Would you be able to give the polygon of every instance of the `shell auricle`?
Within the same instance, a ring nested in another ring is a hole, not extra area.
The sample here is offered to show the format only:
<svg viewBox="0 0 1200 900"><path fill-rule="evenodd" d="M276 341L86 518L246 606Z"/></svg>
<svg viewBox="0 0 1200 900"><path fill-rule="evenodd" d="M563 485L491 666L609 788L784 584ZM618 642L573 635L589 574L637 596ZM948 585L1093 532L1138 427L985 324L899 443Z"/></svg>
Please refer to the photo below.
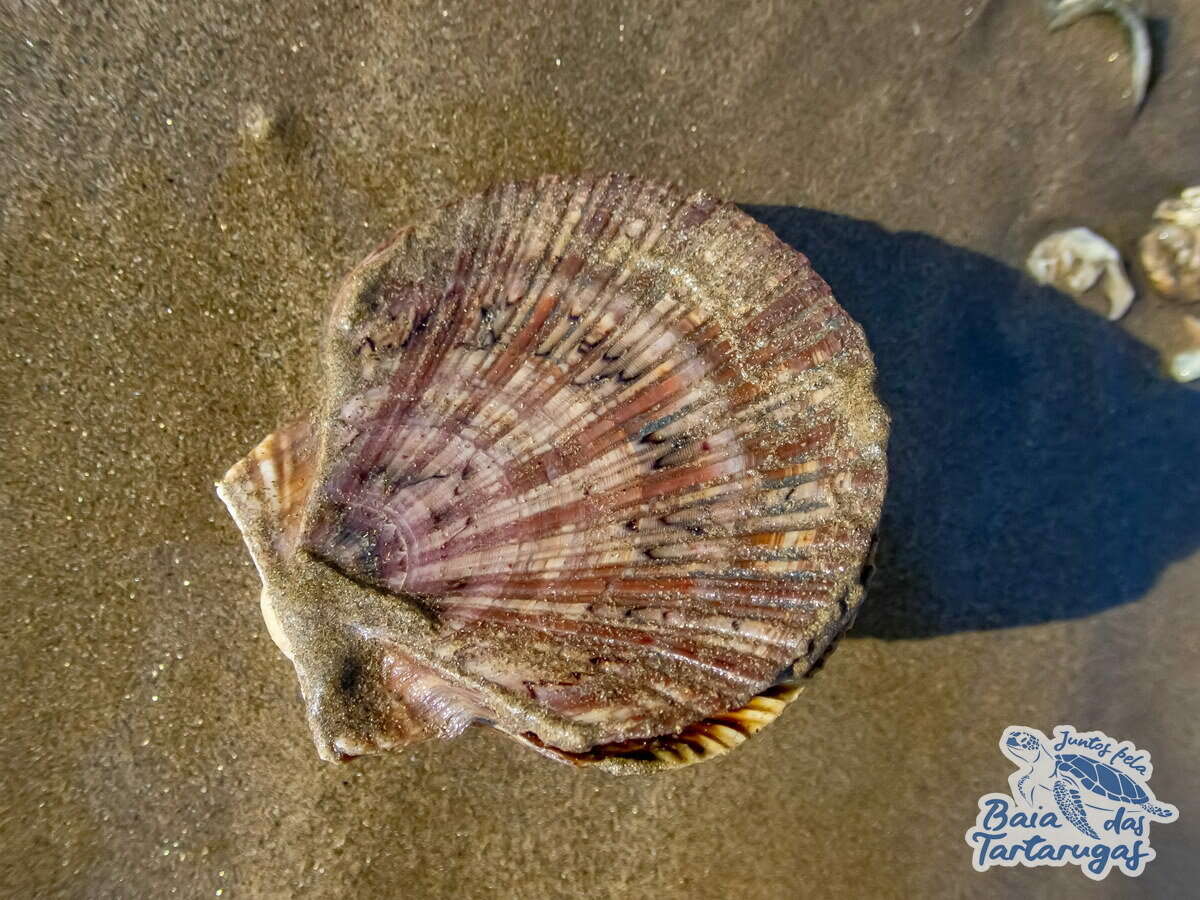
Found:
<svg viewBox="0 0 1200 900"><path fill-rule="evenodd" d="M856 615L886 484L887 417L874 393L875 366L863 335L804 257L730 203L625 175L507 183L439 210L380 246L350 274L336 294L324 341L325 392L311 418L286 425L260 442L218 485L262 576L262 610L273 638L295 666L319 754L333 761L456 734L483 723L558 761L621 773L684 765L722 755L777 717Z"/></svg>

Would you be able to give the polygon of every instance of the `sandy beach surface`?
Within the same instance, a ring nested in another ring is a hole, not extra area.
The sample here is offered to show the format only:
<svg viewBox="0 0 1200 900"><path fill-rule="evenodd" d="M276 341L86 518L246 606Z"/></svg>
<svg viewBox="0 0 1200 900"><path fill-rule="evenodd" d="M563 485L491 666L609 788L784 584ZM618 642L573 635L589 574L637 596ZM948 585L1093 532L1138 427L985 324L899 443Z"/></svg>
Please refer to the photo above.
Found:
<svg viewBox="0 0 1200 900"><path fill-rule="evenodd" d="M567 3L88 3L0 0L0 600L0 894L27 897L631 897L1184 896L1196 890L1199 782L1200 391L1165 379L1158 354L1179 344L1182 308L1152 295L1133 266L1141 297L1118 325L1019 274L1027 251L1050 228L1082 223L1104 234L1132 259L1156 202L1200 181L1200 7L1185 0L1151 0L1157 76L1140 116L1130 109L1126 40L1111 18L1095 17L1053 35L1036 0ZM555 766L489 730L339 767L316 759L291 667L271 642L258 612L258 578L212 483L265 433L309 407L318 389L318 327L338 279L374 245L424 210L499 180L575 170L622 170L708 189L744 205L810 257L877 349L880 393L896 420L877 581L858 626L782 720L725 760L662 776L619 779ZM1157 857L1142 877L1091 883L1074 868L973 871L964 837L982 793L1004 790L1011 768L996 746L1005 726L1062 724L1128 738L1153 752L1155 792L1181 809L1181 821L1152 830Z"/></svg>

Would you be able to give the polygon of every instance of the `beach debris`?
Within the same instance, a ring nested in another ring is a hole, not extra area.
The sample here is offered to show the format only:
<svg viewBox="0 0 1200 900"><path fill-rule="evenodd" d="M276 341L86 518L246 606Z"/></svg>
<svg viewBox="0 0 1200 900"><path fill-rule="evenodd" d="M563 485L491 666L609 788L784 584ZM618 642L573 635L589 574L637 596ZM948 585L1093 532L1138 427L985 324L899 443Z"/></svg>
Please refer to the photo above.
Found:
<svg viewBox="0 0 1200 900"><path fill-rule="evenodd" d="M687 765L725 754L777 717L856 616L886 485L887 416L874 393L874 364L863 334L803 256L729 202L628 176L555 176L499 186L441 209L379 247L350 274L335 297L324 340L325 396L312 398L315 415L275 431L227 473L218 486L263 578L262 606L273 637L295 666L319 754L333 761L456 734L483 723L560 762L625 774Z"/></svg>
<svg viewBox="0 0 1200 900"><path fill-rule="evenodd" d="M1184 189L1179 197L1162 201L1154 212L1155 223L1140 241L1141 261L1146 274L1157 292L1168 298L1184 302L1200 302L1200 185Z"/></svg>
<svg viewBox="0 0 1200 900"><path fill-rule="evenodd" d="M1109 302L1107 317L1111 321L1119 320L1128 311L1135 297L1135 291L1125 272L1120 255L1114 246L1098 234L1084 227L1075 227L1048 235L1034 247L1027 260L1028 271L1040 284L1047 284L1076 297L1081 296L1100 281L1102 290Z"/></svg>
<svg viewBox="0 0 1200 900"><path fill-rule="evenodd" d="M1106 14L1115 17L1127 32L1131 56L1131 88L1135 111L1143 104L1151 76L1152 52L1147 26L1140 5L1123 0L1046 0L1045 4L1051 19L1049 27L1052 32L1063 29L1091 15Z"/></svg>
<svg viewBox="0 0 1200 900"><path fill-rule="evenodd" d="M1167 367L1172 377L1179 382L1189 382L1200 379L1200 317L1193 315L1186 315L1183 320L1184 329L1189 344L1182 349L1170 355L1167 361Z"/></svg>
<svg viewBox="0 0 1200 900"><path fill-rule="evenodd" d="M260 143L270 137L276 126L274 119L260 103L250 103L242 111L240 126L240 133L249 140L256 143Z"/></svg>

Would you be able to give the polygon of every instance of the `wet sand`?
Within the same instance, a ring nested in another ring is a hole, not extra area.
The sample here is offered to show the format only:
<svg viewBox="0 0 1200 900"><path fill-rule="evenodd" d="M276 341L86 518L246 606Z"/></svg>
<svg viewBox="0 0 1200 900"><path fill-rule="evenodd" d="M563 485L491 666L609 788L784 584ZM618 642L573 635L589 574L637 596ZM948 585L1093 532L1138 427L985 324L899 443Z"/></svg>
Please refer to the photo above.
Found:
<svg viewBox="0 0 1200 900"><path fill-rule="evenodd" d="M1051 36L1036 2L917 0L864 4L705 4L292 4L285 13L204 2L168 8L137 1L113 10L6 4L0 12L0 335L0 499L0 597L4 604L0 749L0 893L17 896L791 897L796 896L1173 896L1194 888L1200 706L1196 700L1200 392L1163 381L1155 356L1176 339L1180 308L1145 294L1117 327L1017 275L1027 249L1051 226L1086 223L1130 254L1158 200L1200 180L1200 11L1182 0L1153 3L1162 68L1141 116L1131 117L1124 38L1101 17ZM338 278L391 230L430 207L495 181L569 170L625 170L709 189L746 205L809 255L874 343L896 431L878 580L859 625L783 719L725 760L664 776L618 780L555 766L489 731L341 767L316 759L290 667L271 643L258 613L258 579L212 482L265 433L309 406L317 384L317 328ZM1003 789L1010 769L995 742L1012 723L1103 729L1153 751L1155 792L1181 809L1181 822L1153 828L1157 856L1143 877L1090 884L1076 869L972 872L964 840L980 793Z"/></svg>

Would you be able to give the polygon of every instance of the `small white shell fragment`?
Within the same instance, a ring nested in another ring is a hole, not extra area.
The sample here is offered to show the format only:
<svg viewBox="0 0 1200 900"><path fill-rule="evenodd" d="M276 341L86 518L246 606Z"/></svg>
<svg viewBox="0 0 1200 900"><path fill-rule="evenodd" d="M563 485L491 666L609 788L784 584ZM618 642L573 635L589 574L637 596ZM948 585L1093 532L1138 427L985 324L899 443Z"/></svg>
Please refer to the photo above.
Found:
<svg viewBox="0 0 1200 900"><path fill-rule="evenodd" d="M1174 300L1186 302L1200 301L1200 185L1184 189L1179 197L1162 201L1155 210L1155 223L1140 241L1141 261L1149 279L1159 293Z"/></svg>
<svg viewBox="0 0 1200 900"><path fill-rule="evenodd" d="M1173 198L1161 202L1155 210L1155 218L1187 227L1200 227L1200 185L1185 188L1181 193L1179 198Z"/></svg>
<svg viewBox="0 0 1200 900"><path fill-rule="evenodd" d="M1184 383L1193 381L1200 377L1200 349L1194 349L1189 351L1182 351L1176 354L1171 358L1169 367L1170 373L1175 380Z"/></svg>
<svg viewBox="0 0 1200 900"><path fill-rule="evenodd" d="M275 126L275 122L260 103L252 103L243 110L242 119L240 125L241 134L253 142L260 143L266 140L270 135Z"/></svg>
<svg viewBox="0 0 1200 900"><path fill-rule="evenodd" d="M1135 291L1126 274L1119 253L1113 245L1091 230L1082 226L1050 234L1034 247L1027 260L1028 271L1040 283L1049 285L1077 297L1089 290L1100 280L1102 289L1109 301L1108 320L1117 321L1128 311L1135 297Z"/></svg>
<svg viewBox="0 0 1200 900"><path fill-rule="evenodd" d="M1177 381L1185 383L1200 379L1200 317L1190 315L1183 318L1184 326L1190 340L1191 346L1178 352L1171 356L1168 362L1168 368L1172 377Z"/></svg>

